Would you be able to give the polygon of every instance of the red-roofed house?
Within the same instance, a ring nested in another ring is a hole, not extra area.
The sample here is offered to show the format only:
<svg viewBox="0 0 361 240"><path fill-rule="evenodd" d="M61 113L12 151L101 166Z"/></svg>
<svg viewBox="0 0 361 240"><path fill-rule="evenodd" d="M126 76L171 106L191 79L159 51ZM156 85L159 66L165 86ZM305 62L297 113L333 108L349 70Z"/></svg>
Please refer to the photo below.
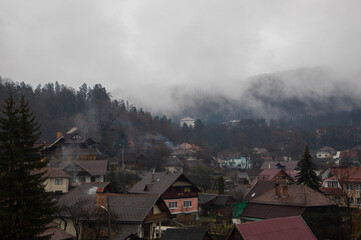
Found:
<svg viewBox="0 0 361 240"><path fill-rule="evenodd" d="M332 197L336 200L341 202L342 205L346 203L341 201L348 201L346 205L350 205L354 207L359 207L361 204L361 167L356 166L351 168L330 168L331 173L333 176L324 179L322 185L321 190L323 193Z"/></svg>
<svg viewBox="0 0 361 240"><path fill-rule="evenodd" d="M227 240L315 240L317 239L312 232L301 216L291 216L293 217L278 218L260 221L256 222L252 222L237 224L234 226Z"/></svg>
<svg viewBox="0 0 361 240"><path fill-rule="evenodd" d="M285 170L281 169L264 169L263 171L259 173L258 177L257 177L252 181L251 185L253 185L257 182L260 181L264 181L283 182L287 182L287 181L291 182L295 181L293 179ZM290 170L286 170L288 171L294 175L294 172Z"/></svg>

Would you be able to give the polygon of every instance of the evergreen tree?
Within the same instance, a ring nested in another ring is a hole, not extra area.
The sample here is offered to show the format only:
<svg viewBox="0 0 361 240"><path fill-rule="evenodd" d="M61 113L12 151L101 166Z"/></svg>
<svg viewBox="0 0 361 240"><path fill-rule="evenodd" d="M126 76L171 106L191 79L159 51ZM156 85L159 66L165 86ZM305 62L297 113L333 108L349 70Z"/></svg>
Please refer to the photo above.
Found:
<svg viewBox="0 0 361 240"><path fill-rule="evenodd" d="M224 179L221 175L218 179L218 193L220 194L224 194Z"/></svg>
<svg viewBox="0 0 361 240"><path fill-rule="evenodd" d="M51 236L42 236L47 224L52 221L51 215L55 212L56 208L51 196L44 189L44 183L45 179L39 170L46 166L47 162L41 160L39 153L39 147L34 146L40 135L38 123L30 110L29 104L22 95L20 102L16 102L11 91L0 116L0 233L2 239L49 239Z"/></svg>
<svg viewBox="0 0 361 240"><path fill-rule="evenodd" d="M309 151L309 149L307 145L306 148L301 160L298 163L297 167L299 171L299 172L296 176L298 186L299 185L306 185L315 190L319 190L321 180L320 179L317 175L315 171L317 170L316 166L313 161L313 159Z"/></svg>

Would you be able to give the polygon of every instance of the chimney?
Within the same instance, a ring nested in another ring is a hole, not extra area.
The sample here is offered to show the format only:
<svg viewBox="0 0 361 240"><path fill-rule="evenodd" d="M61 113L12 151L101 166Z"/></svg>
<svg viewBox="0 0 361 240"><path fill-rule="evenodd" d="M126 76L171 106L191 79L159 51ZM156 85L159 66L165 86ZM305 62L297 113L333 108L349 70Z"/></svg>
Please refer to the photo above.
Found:
<svg viewBox="0 0 361 240"><path fill-rule="evenodd" d="M106 199L106 195L104 191L104 188L97 188L96 193L96 206L99 207L104 206L102 207L107 207Z"/></svg>
<svg viewBox="0 0 361 240"><path fill-rule="evenodd" d="M62 132L61 131L57 131L57 139L58 139L62 136Z"/></svg>
<svg viewBox="0 0 361 240"><path fill-rule="evenodd" d="M284 185L283 187L282 185L282 197L285 198L288 196L288 185Z"/></svg>
<svg viewBox="0 0 361 240"><path fill-rule="evenodd" d="M152 174L152 182L156 181L155 180L155 169L153 169Z"/></svg>
<svg viewBox="0 0 361 240"><path fill-rule="evenodd" d="M270 169L271 168L269 163L268 165L268 169Z"/></svg>
<svg viewBox="0 0 361 240"><path fill-rule="evenodd" d="M279 183L275 183L275 198L280 197L280 184Z"/></svg>

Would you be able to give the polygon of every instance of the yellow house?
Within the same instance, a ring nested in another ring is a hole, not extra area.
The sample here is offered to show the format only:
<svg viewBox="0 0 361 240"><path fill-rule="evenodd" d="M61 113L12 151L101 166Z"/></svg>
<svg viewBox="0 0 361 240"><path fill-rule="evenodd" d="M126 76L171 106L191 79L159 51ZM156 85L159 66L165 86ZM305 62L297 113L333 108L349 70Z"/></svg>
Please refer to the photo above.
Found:
<svg viewBox="0 0 361 240"><path fill-rule="evenodd" d="M67 193L69 190L69 180L71 176L61 169L57 168L53 168L48 167L41 169L40 172L45 172L43 177L46 177L45 184L45 191L48 192L53 192L57 195L61 195L63 193Z"/></svg>

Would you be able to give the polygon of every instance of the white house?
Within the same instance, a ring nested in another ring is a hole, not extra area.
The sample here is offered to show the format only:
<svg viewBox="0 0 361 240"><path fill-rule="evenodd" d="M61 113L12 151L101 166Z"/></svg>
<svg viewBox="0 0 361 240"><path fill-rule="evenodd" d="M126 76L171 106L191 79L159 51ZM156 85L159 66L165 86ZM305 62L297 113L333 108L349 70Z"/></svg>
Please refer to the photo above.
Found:
<svg viewBox="0 0 361 240"><path fill-rule="evenodd" d="M184 124L188 126L189 127L193 127L194 129L195 125L196 119L190 118L191 117L186 117L180 120L180 125L182 128Z"/></svg>

